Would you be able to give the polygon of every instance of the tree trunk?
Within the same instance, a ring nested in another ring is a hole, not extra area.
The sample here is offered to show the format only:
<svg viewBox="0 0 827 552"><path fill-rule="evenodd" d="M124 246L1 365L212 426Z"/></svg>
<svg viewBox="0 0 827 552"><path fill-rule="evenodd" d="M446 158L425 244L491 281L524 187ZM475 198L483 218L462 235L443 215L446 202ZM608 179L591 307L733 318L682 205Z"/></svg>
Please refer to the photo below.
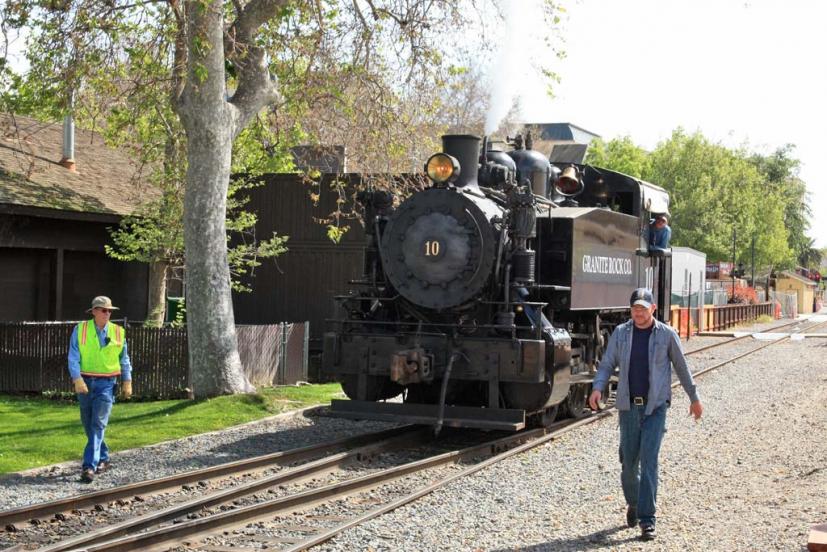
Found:
<svg viewBox="0 0 827 552"><path fill-rule="evenodd" d="M190 369L194 396L200 398L226 394L256 391L243 374L237 346L230 282L225 221L232 145L237 123L237 112L226 100L223 47L223 2L187 2L189 40L188 81L178 110L188 139L187 155L188 162L184 203L184 227L187 319ZM204 47L204 43L216 46Z"/></svg>
<svg viewBox="0 0 827 552"><path fill-rule="evenodd" d="M227 254L225 219L232 135L229 122L221 119L220 110L209 112L204 108L199 128L188 130L188 162L184 233L186 257L186 298L190 369L194 395L200 397L255 391L242 373L242 367L237 347Z"/></svg>
<svg viewBox="0 0 827 552"><path fill-rule="evenodd" d="M145 325L153 327L160 327L163 325L166 311L166 278L169 264L161 260L150 263L149 282L148 312Z"/></svg>

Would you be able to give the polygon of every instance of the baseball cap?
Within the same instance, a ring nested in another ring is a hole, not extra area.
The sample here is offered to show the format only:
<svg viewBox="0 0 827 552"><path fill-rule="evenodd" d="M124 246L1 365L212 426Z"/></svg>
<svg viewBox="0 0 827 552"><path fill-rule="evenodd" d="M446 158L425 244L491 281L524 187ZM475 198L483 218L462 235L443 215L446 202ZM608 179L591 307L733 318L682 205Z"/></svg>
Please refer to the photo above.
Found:
<svg viewBox="0 0 827 552"><path fill-rule="evenodd" d="M640 305L645 307L650 308L654 302L653 296L651 291L646 288L637 288L632 294L630 300L630 306Z"/></svg>

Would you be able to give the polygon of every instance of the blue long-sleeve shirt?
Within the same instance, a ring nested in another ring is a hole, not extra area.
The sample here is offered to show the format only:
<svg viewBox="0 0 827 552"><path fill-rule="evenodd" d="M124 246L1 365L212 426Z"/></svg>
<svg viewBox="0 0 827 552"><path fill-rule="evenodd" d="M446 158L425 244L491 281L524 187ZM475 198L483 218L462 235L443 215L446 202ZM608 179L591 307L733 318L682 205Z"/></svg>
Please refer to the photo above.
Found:
<svg viewBox="0 0 827 552"><path fill-rule="evenodd" d="M80 362L80 356L78 334L78 326L74 327L70 340L68 358L68 366L71 379L74 380L81 377ZM119 357L122 381L131 381L131 364L128 353L126 340L124 340L123 348ZM99 341L101 347L105 346L106 342L108 323L101 329L94 325Z"/></svg>
<svg viewBox="0 0 827 552"><path fill-rule="evenodd" d="M649 351L649 381L648 398L645 412L648 416L658 407L671 401L672 368L674 368L682 387L692 402L698 401L699 397L697 389L687 364L678 335L670 326L655 319L648 345ZM630 410L630 400L629 375L634 322L630 320L616 327L610 338L609 343L599 365L593 384L593 389L604 390L616 366L620 368L617 386L616 406L618 410Z"/></svg>
<svg viewBox="0 0 827 552"><path fill-rule="evenodd" d="M656 228L653 224L650 228L650 247L661 250L665 250L669 248L669 243L671 239L671 228L667 225L661 228Z"/></svg>

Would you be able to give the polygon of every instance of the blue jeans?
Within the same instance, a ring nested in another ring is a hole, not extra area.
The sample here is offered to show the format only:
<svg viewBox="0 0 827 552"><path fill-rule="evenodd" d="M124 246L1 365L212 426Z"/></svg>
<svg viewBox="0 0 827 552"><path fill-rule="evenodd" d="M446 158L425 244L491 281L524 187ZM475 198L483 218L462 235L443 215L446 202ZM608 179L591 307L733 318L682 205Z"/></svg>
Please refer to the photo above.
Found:
<svg viewBox="0 0 827 552"><path fill-rule="evenodd" d="M621 482L627 505L636 508L638 518L641 524L655 524L655 518L658 477L658 456L664 433L667 405L665 404L655 409L651 415L645 416L645 405L632 405L630 411L619 411L620 443L620 460L622 464Z"/></svg>
<svg viewBox="0 0 827 552"><path fill-rule="evenodd" d="M116 383L116 378L102 377L83 377L90 392L77 395L80 406L81 421L87 437L87 443L84 450L82 468L95 470L101 461L109 461L109 451L104 439L104 434L114 401L114 391Z"/></svg>

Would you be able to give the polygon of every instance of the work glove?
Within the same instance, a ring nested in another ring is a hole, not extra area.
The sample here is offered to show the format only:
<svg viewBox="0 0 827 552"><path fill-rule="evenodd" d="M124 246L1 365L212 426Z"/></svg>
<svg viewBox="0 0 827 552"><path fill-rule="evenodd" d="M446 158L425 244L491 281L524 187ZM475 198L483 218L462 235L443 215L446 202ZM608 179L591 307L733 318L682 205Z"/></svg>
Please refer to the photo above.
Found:
<svg viewBox="0 0 827 552"><path fill-rule="evenodd" d="M132 395L132 381L121 381L121 396L125 399L129 399Z"/></svg>
<svg viewBox="0 0 827 552"><path fill-rule="evenodd" d="M88 394L88 388L85 382L81 377L76 379L72 380L74 387L75 392L78 394Z"/></svg>

